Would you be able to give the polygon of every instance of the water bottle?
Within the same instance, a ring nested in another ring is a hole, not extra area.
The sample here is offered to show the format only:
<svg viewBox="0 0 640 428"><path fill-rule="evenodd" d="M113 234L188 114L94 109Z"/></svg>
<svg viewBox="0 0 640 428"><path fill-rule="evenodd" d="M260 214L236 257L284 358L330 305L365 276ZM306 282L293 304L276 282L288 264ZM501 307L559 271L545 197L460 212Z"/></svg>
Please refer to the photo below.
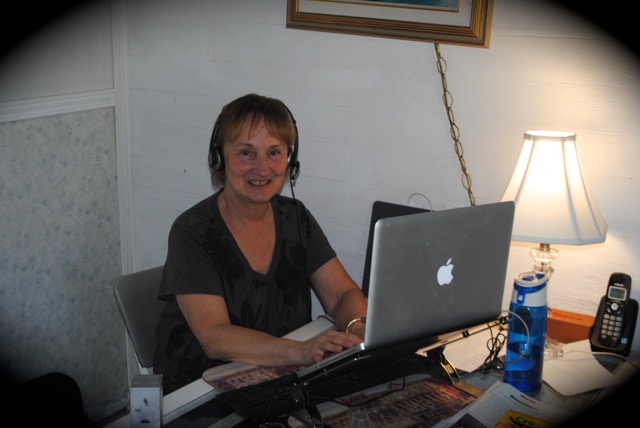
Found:
<svg viewBox="0 0 640 428"><path fill-rule="evenodd" d="M518 274L515 278L514 288L510 305L510 318L508 329L504 381L512 385L522 392L529 393L534 393L540 390L542 383L543 364L547 322L547 313L548 309L546 295L548 277L545 273L531 271Z"/></svg>

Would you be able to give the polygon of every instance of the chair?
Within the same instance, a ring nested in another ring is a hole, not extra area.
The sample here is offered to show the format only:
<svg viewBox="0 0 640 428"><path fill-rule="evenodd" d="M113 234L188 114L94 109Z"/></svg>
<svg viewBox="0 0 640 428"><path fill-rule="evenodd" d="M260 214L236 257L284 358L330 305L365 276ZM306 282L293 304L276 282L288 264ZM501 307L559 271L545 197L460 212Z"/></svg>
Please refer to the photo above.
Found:
<svg viewBox="0 0 640 428"><path fill-rule="evenodd" d="M160 318L165 303L157 298L157 294L162 276L163 266L153 268L120 276L114 284L114 292L116 301L125 325L128 336L133 346L137 360L139 372L143 374L153 374L153 360L156 343L155 330Z"/></svg>

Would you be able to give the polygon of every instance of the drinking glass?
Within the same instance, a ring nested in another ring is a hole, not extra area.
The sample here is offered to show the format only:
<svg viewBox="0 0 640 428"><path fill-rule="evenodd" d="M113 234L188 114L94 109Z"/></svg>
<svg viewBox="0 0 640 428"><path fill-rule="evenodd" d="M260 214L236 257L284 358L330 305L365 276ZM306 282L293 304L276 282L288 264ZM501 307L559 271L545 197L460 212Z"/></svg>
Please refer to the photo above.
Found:
<svg viewBox="0 0 640 428"><path fill-rule="evenodd" d="M369 428L369 417L367 413L361 412L354 412L351 416L350 428Z"/></svg>

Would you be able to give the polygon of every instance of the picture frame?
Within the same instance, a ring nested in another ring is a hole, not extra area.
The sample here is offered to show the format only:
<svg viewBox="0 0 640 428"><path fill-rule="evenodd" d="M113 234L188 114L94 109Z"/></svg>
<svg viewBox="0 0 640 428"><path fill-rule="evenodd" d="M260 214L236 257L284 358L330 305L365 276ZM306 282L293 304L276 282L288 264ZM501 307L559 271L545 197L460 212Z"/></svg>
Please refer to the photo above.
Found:
<svg viewBox="0 0 640 428"><path fill-rule="evenodd" d="M491 23L494 0L287 0L287 9L286 28L369 36L489 48Z"/></svg>

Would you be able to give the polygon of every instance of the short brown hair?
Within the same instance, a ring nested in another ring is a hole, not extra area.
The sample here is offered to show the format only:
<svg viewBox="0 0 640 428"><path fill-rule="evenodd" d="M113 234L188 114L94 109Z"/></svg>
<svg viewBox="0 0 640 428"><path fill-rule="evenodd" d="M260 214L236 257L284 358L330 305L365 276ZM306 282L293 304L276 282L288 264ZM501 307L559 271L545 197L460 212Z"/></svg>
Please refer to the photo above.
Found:
<svg viewBox="0 0 640 428"><path fill-rule="evenodd" d="M225 143L235 140L247 125L250 132L255 130L263 122L270 135L285 143L289 150L293 150L297 139L297 130L292 114L283 102L277 99L251 93L236 99L224 106L216 121L210 144L210 157L217 146L222 148ZM225 186L225 173L224 169L211 168L212 181L214 185Z"/></svg>

